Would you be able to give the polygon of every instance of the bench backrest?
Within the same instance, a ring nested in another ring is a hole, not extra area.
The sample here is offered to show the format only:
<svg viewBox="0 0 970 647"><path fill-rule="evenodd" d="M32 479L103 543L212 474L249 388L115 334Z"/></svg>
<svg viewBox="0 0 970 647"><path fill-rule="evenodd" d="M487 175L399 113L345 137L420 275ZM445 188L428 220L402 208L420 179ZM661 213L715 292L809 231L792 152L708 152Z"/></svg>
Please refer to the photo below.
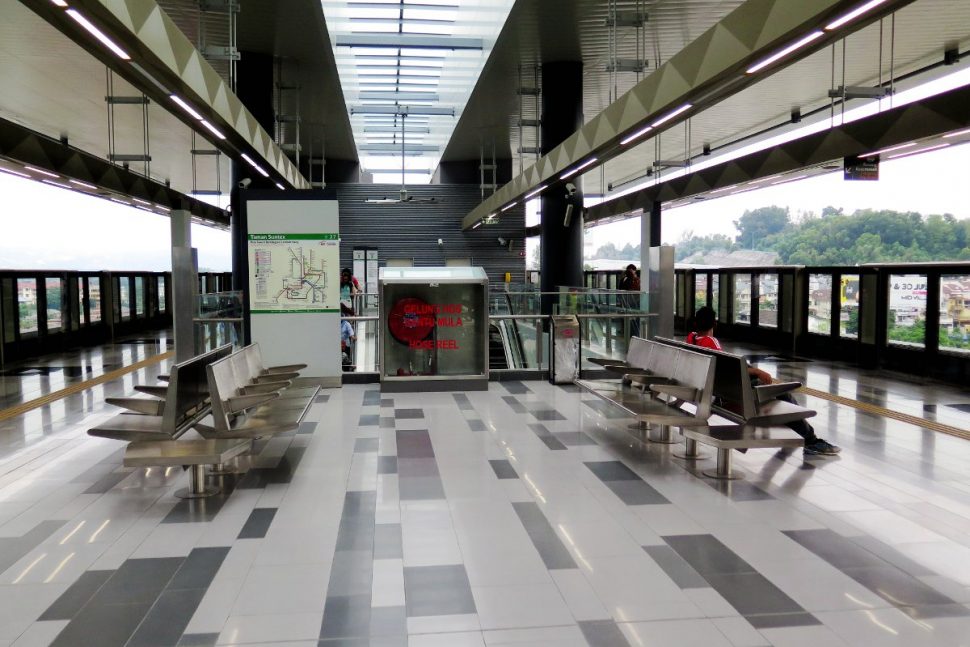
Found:
<svg viewBox="0 0 970 647"><path fill-rule="evenodd" d="M214 422L214 428L218 431L228 431L230 423L229 416L225 403L229 398L235 396L239 387L237 383L236 359L240 351L211 363L206 367L208 387L211 394L211 412Z"/></svg>
<svg viewBox="0 0 970 647"><path fill-rule="evenodd" d="M713 392L719 401L719 408L726 412L741 416L746 420L757 416L757 409L748 369L748 363L743 357L726 352L688 344L684 342L658 337L656 341L675 348L688 350L709 356L715 359Z"/></svg>
<svg viewBox="0 0 970 647"><path fill-rule="evenodd" d="M194 420L207 410L210 402L209 386L206 367L212 363L228 357L233 350L230 344L218 348L175 365L171 368L167 393L162 414L162 429L174 435L177 430L187 423Z"/></svg>
<svg viewBox="0 0 970 647"><path fill-rule="evenodd" d="M698 397L691 401L697 408L695 415L700 418L710 417L715 380L715 360L709 355L699 352L693 347L682 345L675 346L632 336L627 358L628 363L633 366L650 370L652 374L658 377L670 378L675 384L696 389ZM644 378L648 383L650 378Z"/></svg>

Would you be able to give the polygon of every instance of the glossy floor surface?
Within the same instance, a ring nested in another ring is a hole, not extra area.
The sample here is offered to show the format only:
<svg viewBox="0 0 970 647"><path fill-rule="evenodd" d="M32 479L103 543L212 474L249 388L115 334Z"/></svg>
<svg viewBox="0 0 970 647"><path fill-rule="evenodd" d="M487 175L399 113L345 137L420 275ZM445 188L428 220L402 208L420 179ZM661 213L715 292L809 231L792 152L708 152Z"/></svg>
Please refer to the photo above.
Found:
<svg viewBox="0 0 970 647"><path fill-rule="evenodd" d="M492 382L487 392L382 395L375 384L323 391L298 432L260 442L245 474L214 479L226 494L189 503L172 496L189 478L179 468L124 468L121 442L88 437L84 431L114 413L99 398L151 381L164 365L132 374L100 391L38 410L38 419L2 433L11 437L0 450L0 645L234 645L583 647L812 645L970 646L970 442L814 398L799 398L819 411L813 423L820 435L844 448L839 458L803 458L802 453L756 450L734 456L746 480L723 484L698 475L711 461L693 466L671 457L676 446L643 443L628 430L629 418L593 396L543 382ZM826 365L764 357L762 365L782 377L797 376L816 388L924 415L965 428L970 397L959 389L884 379Z"/></svg>

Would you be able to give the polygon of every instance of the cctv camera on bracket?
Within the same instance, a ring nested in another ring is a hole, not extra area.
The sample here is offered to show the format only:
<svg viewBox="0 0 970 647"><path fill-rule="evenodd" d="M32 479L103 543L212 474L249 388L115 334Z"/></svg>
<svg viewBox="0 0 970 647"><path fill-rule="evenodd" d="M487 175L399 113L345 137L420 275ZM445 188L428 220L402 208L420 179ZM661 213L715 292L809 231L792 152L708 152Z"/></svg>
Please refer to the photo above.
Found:
<svg viewBox="0 0 970 647"><path fill-rule="evenodd" d="M244 178L238 182L238 186L240 189L244 189L248 188L251 184L253 179L249 178Z"/></svg>

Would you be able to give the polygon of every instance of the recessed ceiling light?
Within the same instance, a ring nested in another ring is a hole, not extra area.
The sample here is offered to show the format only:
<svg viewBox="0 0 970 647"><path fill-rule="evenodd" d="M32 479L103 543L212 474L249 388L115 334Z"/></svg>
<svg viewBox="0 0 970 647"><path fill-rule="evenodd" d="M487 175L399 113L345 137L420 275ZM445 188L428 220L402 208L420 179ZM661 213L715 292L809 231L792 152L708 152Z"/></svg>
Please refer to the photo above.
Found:
<svg viewBox="0 0 970 647"><path fill-rule="evenodd" d="M38 168L33 166L24 166L27 170L44 175L51 178L60 179L60 176L56 174L43 169Z"/></svg>

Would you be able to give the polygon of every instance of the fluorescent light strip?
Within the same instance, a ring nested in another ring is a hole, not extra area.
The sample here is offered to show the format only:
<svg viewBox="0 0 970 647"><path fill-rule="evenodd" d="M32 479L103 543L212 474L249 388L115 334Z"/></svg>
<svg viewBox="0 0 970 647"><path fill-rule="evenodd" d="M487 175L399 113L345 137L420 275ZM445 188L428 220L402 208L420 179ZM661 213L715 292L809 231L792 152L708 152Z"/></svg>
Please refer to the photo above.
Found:
<svg viewBox="0 0 970 647"><path fill-rule="evenodd" d="M807 178L808 176L806 173L805 175L801 175L793 178L785 179L780 180L771 184L776 185L788 183Z"/></svg>
<svg viewBox="0 0 970 647"><path fill-rule="evenodd" d="M98 40L118 57L124 60L131 60L129 55L117 44L75 9L67 9L66 13L82 27Z"/></svg>
<svg viewBox="0 0 970 647"><path fill-rule="evenodd" d="M285 190L285 188L281 183L277 182L276 181L275 186L280 190Z"/></svg>
<svg viewBox="0 0 970 647"><path fill-rule="evenodd" d="M652 127L656 128L693 107L693 105L688 103L681 106L675 110L660 118L651 124Z"/></svg>
<svg viewBox="0 0 970 647"><path fill-rule="evenodd" d="M970 135L970 129L966 129L964 130L958 131L944 135L942 138L947 139L964 135Z"/></svg>
<svg viewBox="0 0 970 647"><path fill-rule="evenodd" d="M150 206L152 204L151 203L145 200L132 197L133 201L141 204Z"/></svg>
<svg viewBox="0 0 970 647"><path fill-rule="evenodd" d="M12 169L0 168L0 172L2 172L11 175L17 176L28 179L33 179L32 176Z"/></svg>
<svg viewBox="0 0 970 647"><path fill-rule="evenodd" d="M199 122L214 135L219 139L222 140L226 139L226 136L214 126L206 120L203 119Z"/></svg>
<svg viewBox="0 0 970 647"><path fill-rule="evenodd" d="M653 126L649 125L633 133L620 141L620 145L626 145L642 136L653 129Z"/></svg>
<svg viewBox="0 0 970 647"><path fill-rule="evenodd" d="M72 184L88 189L92 190L96 190L97 188L96 186L91 184L74 179L67 180Z"/></svg>
<svg viewBox="0 0 970 647"><path fill-rule="evenodd" d="M478 220L471 228L472 229L476 229L482 226L483 222L482 220Z"/></svg>
<svg viewBox="0 0 970 647"><path fill-rule="evenodd" d="M66 184L44 179L46 180L42 180L43 183L65 189L71 189L71 187Z"/></svg>
<svg viewBox="0 0 970 647"><path fill-rule="evenodd" d="M893 146L868 153L859 155L860 158L866 157L870 157L883 154L916 146L916 142L911 142L907 143Z"/></svg>
<svg viewBox="0 0 970 647"><path fill-rule="evenodd" d="M269 174L260 166L247 155L244 153L240 156L247 162L264 177L269 177Z"/></svg>
<svg viewBox="0 0 970 647"><path fill-rule="evenodd" d="M119 204L121 204L127 206L132 206L129 202L115 198L111 197L110 200Z"/></svg>
<svg viewBox="0 0 970 647"><path fill-rule="evenodd" d="M24 166L27 170L41 174L51 178L60 179L60 176L56 174L50 172L33 166Z"/></svg>
<svg viewBox="0 0 970 647"><path fill-rule="evenodd" d="M887 0L870 0L870 1L860 6L825 26L825 31L830 31L838 28L853 20L864 13L869 11L879 5L883 4Z"/></svg>
<svg viewBox="0 0 970 647"><path fill-rule="evenodd" d="M824 35L824 31L815 31L758 63L746 70L746 74L753 74L761 70L784 57L816 40Z"/></svg>
<svg viewBox="0 0 970 647"><path fill-rule="evenodd" d="M63 8L67 8L68 6L65 0L51 0L52 3L59 7Z"/></svg>
<svg viewBox="0 0 970 647"><path fill-rule="evenodd" d="M592 165L598 161L598 158L594 157L576 167L571 170L566 172L559 176L561 180L562 179L566 179L570 177L580 171Z"/></svg>
<svg viewBox="0 0 970 647"><path fill-rule="evenodd" d="M199 113L178 95L172 94L168 97L181 108L196 120L203 121L203 116Z"/></svg>
<svg viewBox="0 0 970 647"><path fill-rule="evenodd" d="M170 208L160 205L156 204L155 207L165 212L170 212L171 210Z"/></svg>
<svg viewBox="0 0 970 647"><path fill-rule="evenodd" d="M519 202L515 201L511 203L502 208L501 209L500 211L504 212L510 209L515 206Z"/></svg>
<svg viewBox="0 0 970 647"><path fill-rule="evenodd" d="M711 194L716 194L728 191L733 189L739 186L740 185L735 184L712 191L708 192Z"/></svg>
<svg viewBox="0 0 970 647"><path fill-rule="evenodd" d="M527 200L531 198L540 193L548 187L548 185L542 185L524 196L524 199Z"/></svg>
<svg viewBox="0 0 970 647"><path fill-rule="evenodd" d="M923 153L948 147L951 146L947 143L913 151L909 151L905 153L901 153L894 155L889 156L887 159L894 159L911 155L914 155Z"/></svg>

